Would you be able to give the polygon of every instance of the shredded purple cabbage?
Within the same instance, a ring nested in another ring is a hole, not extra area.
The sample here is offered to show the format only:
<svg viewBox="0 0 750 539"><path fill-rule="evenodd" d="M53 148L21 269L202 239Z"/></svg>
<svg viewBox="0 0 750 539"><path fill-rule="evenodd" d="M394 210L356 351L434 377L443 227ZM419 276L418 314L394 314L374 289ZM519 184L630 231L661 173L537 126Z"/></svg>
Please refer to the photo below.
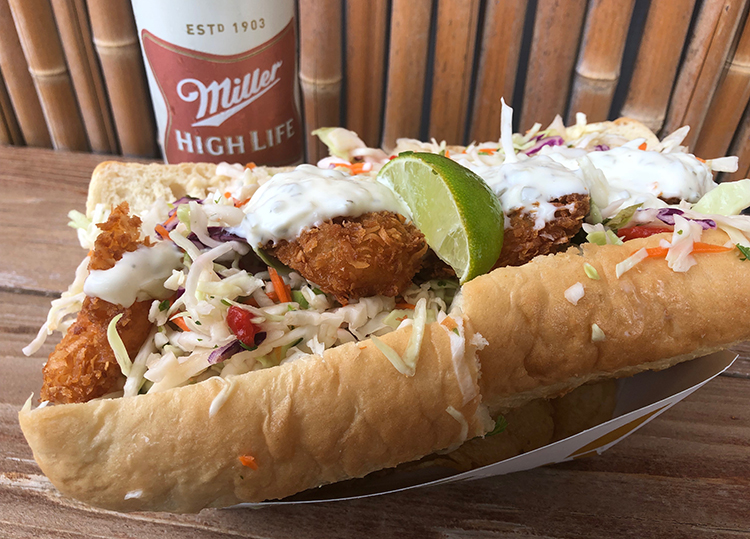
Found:
<svg viewBox="0 0 750 539"><path fill-rule="evenodd" d="M594 149L596 151L609 151L610 149L610 147L608 145L604 144L599 144L601 145L596 145Z"/></svg>
<svg viewBox="0 0 750 539"><path fill-rule="evenodd" d="M704 230L717 228L716 221L709 219L697 219L684 216L684 211L677 208L662 208L657 211L656 216L659 219L663 222L674 227L675 222L674 215L679 215L691 221L698 223Z"/></svg>
<svg viewBox="0 0 750 539"><path fill-rule="evenodd" d="M545 138L539 139L532 147L522 152L529 156L535 155L537 153L545 146L560 146L565 144L564 139L559 136L553 136Z"/></svg>
<svg viewBox="0 0 750 539"><path fill-rule="evenodd" d="M239 340L236 340L228 344L212 351L208 358L209 364L216 364L224 361L230 358L234 355L240 352L243 348Z"/></svg>
<svg viewBox="0 0 750 539"><path fill-rule="evenodd" d="M194 197L184 196L177 200L172 203L173 207L169 212L167 221L163 225L168 233L175 229L179 222L176 218L171 220L168 218L172 218L176 212L178 207L183 204L189 203L191 201L195 201L202 205L203 201ZM168 239L163 237L157 231L157 235L162 239Z"/></svg>
<svg viewBox="0 0 750 539"><path fill-rule="evenodd" d="M208 236L216 241L222 242L235 241L246 242L246 239L226 231L223 227L214 226L212 227L207 227ZM199 240L196 234L191 232L186 238L193 243L198 249L207 249L208 247Z"/></svg>

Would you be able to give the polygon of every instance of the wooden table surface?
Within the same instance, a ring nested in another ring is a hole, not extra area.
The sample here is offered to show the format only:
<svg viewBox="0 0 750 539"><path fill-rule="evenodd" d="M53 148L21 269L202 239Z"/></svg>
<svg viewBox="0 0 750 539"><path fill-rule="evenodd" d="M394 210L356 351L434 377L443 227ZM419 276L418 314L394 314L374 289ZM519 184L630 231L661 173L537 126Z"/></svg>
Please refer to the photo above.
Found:
<svg viewBox="0 0 750 539"><path fill-rule="evenodd" d="M40 472L18 426L17 413L31 392L39 393L42 363L56 341L53 337L35 357L27 358L20 352L42 325L51 300L67 287L83 253L65 215L70 209L84 210L88 177L104 156L0 147L0 537L24 538L133 537L437 537L681 537L750 537L750 344L737 348L743 357L725 374L600 456L496 478L419 490L355 501L236 510L206 510L196 515L142 513L125 515L94 509L60 495Z"/></svg>

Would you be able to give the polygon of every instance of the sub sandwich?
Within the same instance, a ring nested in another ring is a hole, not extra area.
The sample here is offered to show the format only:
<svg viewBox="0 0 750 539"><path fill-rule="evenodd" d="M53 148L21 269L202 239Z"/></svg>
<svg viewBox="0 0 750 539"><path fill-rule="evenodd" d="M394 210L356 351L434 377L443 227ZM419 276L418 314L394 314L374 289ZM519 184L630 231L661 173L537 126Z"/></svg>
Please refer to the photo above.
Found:
<svg viewBox="0 0 750 539"><path fill-rule="evenodd" d="M750 204L750 180L717 186L711 172L736 168L736 158L700 160L681 146L686 127L660 141L644 126L629 119L588 125L583 115L569 128L558 119L545 130L538 125L524 135L510 133L510 110L505 107L502 140L463 147L401 139L392 153L367 147L354 133L338 128L318 132L332 153L318 164L282 169L222 164L143 165L108 162L94 170L85 214L70 213L83 246L89 251L68 291L55 301L37 338L23 352L33 354L54 330L65 334L45 366L40 406L20 411L20 424L41 468L61 492L91 504L120 511L157 510L184 512L278 498L443 452L498 430L506 414L536 399L558 397L588 383L666 367L750 339L750 260L750 218L739 213ZM486 231L495 254L479 276L468 276L446 261L444 245L420 230L417 213L398 192L396 166L411 158L434 170L457 169L496 214L498 230Z"/></svg>

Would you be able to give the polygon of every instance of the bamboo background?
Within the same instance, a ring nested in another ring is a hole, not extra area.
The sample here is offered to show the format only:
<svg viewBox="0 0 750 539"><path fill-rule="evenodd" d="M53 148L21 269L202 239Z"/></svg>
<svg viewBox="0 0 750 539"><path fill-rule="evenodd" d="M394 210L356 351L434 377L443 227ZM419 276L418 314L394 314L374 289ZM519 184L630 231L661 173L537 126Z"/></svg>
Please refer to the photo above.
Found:
<svg viewBox="0 0 750 539"><path fill-rule="evenodd" d="M750 170L750 0L367 0L298 0L299 64L305 132L324 126L342 125L359 133L368 145L392 149L398 137L445 140L452 145L499 138L501 96L515 107L514 127L522 131L537 122L547 125L558 113L570 124L578 111L585 112L591 122L628 116L644 122L662 136L685 124L692 126L687 143L702 158L731 154L740 155L740 171L723 179L745 178ZM129 0L0 0L0 143L151 157L158 156L154 120ZM325 147L308 135L307 158L313 162L326 154Z"/></svg>

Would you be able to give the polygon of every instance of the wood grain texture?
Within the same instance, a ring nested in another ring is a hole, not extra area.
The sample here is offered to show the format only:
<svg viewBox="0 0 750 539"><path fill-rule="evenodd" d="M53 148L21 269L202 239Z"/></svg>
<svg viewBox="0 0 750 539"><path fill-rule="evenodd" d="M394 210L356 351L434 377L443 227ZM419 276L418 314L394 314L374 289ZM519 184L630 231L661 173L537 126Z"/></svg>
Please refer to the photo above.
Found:
<svg viewBox="0 0 750 539"><path fill-rule="evenodd" d="M576 60L579 41L587 4L586 0L538 0L533 36L526 78L523 105L520 118L520 131L528 130L536 121L545 126L552 122L556 114L564 115L567 103L573 69Z"/></svg>
<svg viewBox="0 0 750 539"><path fill-rule="evenodd" d="M94 44L101 66L113 114L117 136L122 154L128 156L152 157L158 154L156 139L156 129L145 71L131 5L129 0L88 0L87 4Z"/></svg>
<svg viewBox="0 0 750 539"><path fill-rule="evenodd" d="M469 137L470 141L479 141L499 140L501 121L501 97L505 98L506 103L512 103L517 72L524 24L527 8L527 0L521 0L510 2L499 0L490 0L485 5L484 20L477 79Z"/></svg>
<svg viewBox="0 0 750 539"><path fill-rule="evenodd" d="M0 71L4 77L9 96L25 142L28 146L51 148L52 144L42 110L14 24L8 0L0 0Z"/></svg>
<svg viewBox="0 0 750 539"><path fill-rule="evenodd" d="M346 0L346 127L356 132L369 147L377 147L380 141L381 123L383 108L383 94L385 74L385 59L388 16L388 2L384 0L373 0L366 2L359 0Z"/></svg>
<svg viewBox="0 0 750 539"><path fill-rule="evenodd" d="M430 35L430 21L432 16L433 2L429 0L392 0L389 54L382 146L389 151L396 145L396 139L402 137L415 138L419 137L427 67L427 60Z"/></svg>
<svg viewBox="0 0 750 539"><path fill-rule="evenodd" d="M572 87L567 119L568 124L575 123L575 114L580 111L586 114L590 122L602 121L607 119L620 74L620 69L629 25L636 0L595 0L589 3Z"/></svg>
<svg viewBox="0 0 750 539"><path fill-rule="evenodd" d="M93 51L93 45L85 5L79 0L51 0L51 2L71 76L89 141L92 150L99 153L117 153L117 147L109 105L105 92L100 68Z"/></svg>
<svg viewBox="0 0 750 539"><path fill-rule="evenodd" d="M314 163L328 155L326 146L310 133L320 127L335 127L341 124L340 112L342 77L342 0L300 0L299 5L300 35L300 80L304 103L304 129L307 135L307 145L306 162Z"/></svg>
<svg viewBox="0 0 750 539"><path fill-rule="evenodd" d="M689 44L677 78L664 127L664 134L669 133L684 125L690 125L691 129L683 144L691 148L694 146L702 127L725 63L729 54L747 4L747 0L716 0L703 3L689 40Z"/></svg>
<svg viewBox="0 0 750 539"><path fill-rule="evenodd" d="M78 103L74 91L49 0L10 0L10 5L18 35L40 102L54 148L64 150L87 151L89 146Z"/></svg>
<svg viewBox="0 0 750 539"><path fill-rule="evenodd" d="M708 158L726 155L734 135L739 125L744 111L750 99L750 18L746 18L736 47L730 61L724 65L722 74L712 100L703 125L695 145L695 154Z"/></svg>
<svg viewBox="0 0 750 539"><path fill-rule="evenodd" d="M634 118L644 123L655 132L659 132L663 125L682 50L688 30L694 6L696 0L654 0L650 6L626 100L619 115Z"/></svg>
<svg viewBox="0 0 750 539"><path fill-rule="evenodd" d="M437 22L437 34L435 40L435 53L433 71L429 129L429 137L452 144L462 144L463 140L470 96L470 88L480 4L479 0L442 0L438 3Z"/></svg>
<svg viewBox="0 0 750 539"><path fill-rule="evenodd" d="M459 537L582 538L619 537L702 538L747 536L750 482L750 368L734 366L731 376L721 376L600 456L506 476L345 502L235 510L205 510L195 516L148 513L120 514L94 509L61 496L41 474L18 427L16 414L31 391L39 391L42 359L57 339L53 336L33 358L23 358L19 349L30 340L45 317L51 297L66 287L81 253L73 231L64 226L67 209L84 207L87 181L94 166L105 157L0 146L0 189L16 201L1 207L3 230L13 221L24 221L26 244L12 252L8 247L9 237L21 233L21 226L0 237L2 272L24 259L31 280L8 287L2 273L0 293L0 536L11 538L117 538L132 537L239 538ZM51 262L44 252L56 241L60 243L57 255ZM739 348L746 358L750 357L750 342ZM24 191L31 205L18 203Z"/></svg>

